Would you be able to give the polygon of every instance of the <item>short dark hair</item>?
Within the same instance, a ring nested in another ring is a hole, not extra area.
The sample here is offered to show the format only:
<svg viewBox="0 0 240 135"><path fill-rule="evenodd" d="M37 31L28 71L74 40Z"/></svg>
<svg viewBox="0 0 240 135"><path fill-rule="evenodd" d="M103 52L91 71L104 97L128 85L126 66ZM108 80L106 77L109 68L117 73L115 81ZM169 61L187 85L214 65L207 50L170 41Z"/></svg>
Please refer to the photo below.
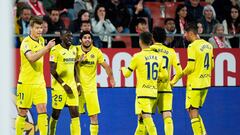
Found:
<svg viewBox="0 0 240 135"><path fill-rule="evenodd" d="M164 21L165 26L166 25L168 21L173 21L175 24L175 20L172 18L166 18Z"/></svg>
<svg viewBox="0 0 240 135"><path fill-rule="evenodd" d="M146 20L143 18L138 18L136 21L136 26L139 24L147 24Z"/></svg>
<svg viewBox="0 0 240 135"><path fill-rule="evenodd" d="M67 29L64 29L60 30L60 36L62 36L67 33L71 33L71 31Z"/></svg>
<svg viewBox="0 0 240 135"><path fill-rule="evenodd" d="M144 32L139 35L139 40L140 40L147 45L148 45L148 46L152 44L152 39L153 37L151 33L149 32Z"/></svg>
<svg viewBox="0 0 240 135"><path fill-rule="evenodd" d="M32 16L30 20L30 26L33 27L35 23L36 24L40 24L39 25L43 24L43 19L40 17L36 16Z"/></svg>
<svg viewBox="0 0 240 135"><path fill-rule="evenodd" d="M166 39L166 33L164 29L160 27L154 27L152 31L153 35L153 39L157 42L162 43L164 43Z"/></svg>
<svg viewBox="0 0 240 135"><path fill-rule="evenodd" d="M91 24L90 20L85 20L80 22L80 27L81 27L83 23L87 23Z"/></svg>
<svg viewBox="0 0 240 135"><path fill-rule="evenodd" d="M26 5L22 7L21 6L20 13L21 15L23 12L23 10L30 10L31 12L31 7L30 7Z"/></svg>
<svg viewBox="0 0 240 135"><path fill-rule="evenodd" d="M92 40L93 40L93 36L90 31L82 31L80 34L80 39L82 39L84 35L89 34L90 35Z"/></svg>
<svg viewBox="0 0 240 135"><path fill-rule="evenodd" d="M50 7L49 14L53 13L51 12L53 11L58 11L60 13L58 8L56 7L52 7L51 9Z"/></svg>
<svg viewBox="0 0 240 135"><path fill-rule="evenodd" d="M187 25L185 29L186 32L189 32L190 31L194 33L194 34L198 34L198 30L197 25L196 23L191 23L187 24Z"/></svg>

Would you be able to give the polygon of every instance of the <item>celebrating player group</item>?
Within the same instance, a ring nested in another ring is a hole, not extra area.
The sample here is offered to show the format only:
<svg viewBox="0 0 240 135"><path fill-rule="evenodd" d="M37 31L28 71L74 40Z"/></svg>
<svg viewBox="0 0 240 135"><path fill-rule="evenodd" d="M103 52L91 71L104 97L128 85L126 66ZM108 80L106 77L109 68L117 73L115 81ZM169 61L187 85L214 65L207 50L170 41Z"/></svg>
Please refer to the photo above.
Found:
<svg viewBox="0 0 240 135"><path fill-rule="evenodd" d="M42 18L35 17L30 20L30 35L23 40L20 47L21 67L17 87L17 99L18 115L15 122L16 131L16 135L23 135L25 128L25 121L28 112L32 105L36 105L38 115L37 124L39 129L40 135L55 135L57 130L57 124L62 109L67 105L71 118L70 131L72 135L81 135L80 121L79 117L85 112L85 105L90 120L90 124L89 128L91 135L97 135L99 130L98 114L101 112L98 97L96 80L97 72L97 65L100 64L105 70L109 78L111 86L116 86L111 67L105 62L102 51L94 46L92 33L88 31L81 31L79 40L81 45L72 45L73 34L67 30L60 30L60 39L61 43L56 44L54 38L45 45L42 35ZM208 89L211 85L211 72L214 67L213 48L211 44L200 38L197 32L197 27L193 24L188 24L185 30L184 36L186 40L190 42L187 50L188 60L187 65L183 70L177 56L175 50L165 45L166 35L165 30L159 27L155 27L152 32L144 32L139 35L139 43L142 50L135 54L132 58L129 65L120 69L125 77L130 77L135 70L137 82L136 87L135 112L138 117L138 124L135 131L135 135L157 135L156 126L152 118L152 114L157 110L162 116L164 124L164 129L165 135L174 135L174 121L172 118L172 107L173 95L172 88L181 77L187 76L185 107L189 115L194 135L206 135L207 133L202 119L198 111L203 105L207 95ZM50 70L52 77L52 81L51 85L52 91L52 113L48 121L47 108L47 94L43 71L43 56L50 51ZM175 76L171 77L172 66L175 70Z"/></svg>

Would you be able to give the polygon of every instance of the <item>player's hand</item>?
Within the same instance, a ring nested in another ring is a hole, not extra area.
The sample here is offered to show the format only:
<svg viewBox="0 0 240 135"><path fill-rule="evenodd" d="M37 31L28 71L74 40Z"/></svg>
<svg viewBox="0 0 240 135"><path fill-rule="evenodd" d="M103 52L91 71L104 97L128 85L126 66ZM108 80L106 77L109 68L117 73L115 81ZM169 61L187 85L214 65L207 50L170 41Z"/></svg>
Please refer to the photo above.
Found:
<svg viewBox="0 0 240 135"><path fill-rule="evenodd" d="M79 97L80 95L81 97L82 90L82 86L80 85L78 86L77 87Z"/></svg>
<svg viewBox="0 0 240 135"><path fill-rule="evenodd" d="M112 79L110 79L110 83L112 87L115 87L115 81L112 77Z"/></svg>
<svg viewBox="0 0 240 135"><path fill-rule="evenodd" d="M80 62L85 61L87 56L83 54L80 56L81 57L77 59L77 63L78 62L82 63Z"/></svg>
<svg viewBox="0 0 240 135"><path fill-rule="evenodd" d="M67 94L73 94L73 92L71 88L70 88L66 83L63 87Z"/></svg>
<svg viewBox="0 0 240 135"><path fill-rule="evenodd" d="M46 47L48 47L48 49L51 49L56 43L55 44L55 39L51 39L48 43Z"/></svg>

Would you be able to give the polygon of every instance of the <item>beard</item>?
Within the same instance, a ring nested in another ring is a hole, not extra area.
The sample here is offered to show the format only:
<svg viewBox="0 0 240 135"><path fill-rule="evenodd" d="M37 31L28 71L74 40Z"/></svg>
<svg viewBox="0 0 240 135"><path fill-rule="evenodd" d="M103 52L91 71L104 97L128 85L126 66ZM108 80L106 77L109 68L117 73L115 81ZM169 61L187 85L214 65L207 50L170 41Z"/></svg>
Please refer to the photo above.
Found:
<svg viewBox="0 0 240 135"><path fill-rule="evenodd" d="M88 48L92 45L90 44L88 45L82 44L84 48Z"/></svg>

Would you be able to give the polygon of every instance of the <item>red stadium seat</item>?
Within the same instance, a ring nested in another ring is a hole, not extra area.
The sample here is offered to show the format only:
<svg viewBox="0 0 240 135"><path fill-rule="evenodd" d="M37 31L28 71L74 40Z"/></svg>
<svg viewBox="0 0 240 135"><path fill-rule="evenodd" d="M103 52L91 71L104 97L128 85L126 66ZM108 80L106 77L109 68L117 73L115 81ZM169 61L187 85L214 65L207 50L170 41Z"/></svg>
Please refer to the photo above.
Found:
<svg viewBox="0 0 240 135"><path fill-rule="evenodd" d="M204 1L200 1L200 5L204 7L205 6L209 4L209 3Z"/></svg>
<svg viewBox="0 0 240 135"><path fill-rule="evenodd" d="M144 2L144 6L150 9L153 19L155 17L160 17L160 7L161 3L159 2Z"/></svg>
<svg viewBox="0 0 240 135"><path fill-rule="evenodd" d="M62 20L65 26L65 29L68 29L70 25L71 21L69 17L61 17Z"/></svg>
<svg viewBox="0 0 240 135"><path fill-rule="evenodd" d="M157 27L156 26L160 27L164 27L164 24L165 18L164 18L158 17L160 18L155 18L157 19L153 20L153 27Z"/></svg>
<svg viewBox="0 0 240 135"><path fill-rule="evenodd" d="M144 2L144 6L150 9L152 15L153 21L153 27L156 26L161 26L159 25L160 23L160 19L159 19L161 16L161 9L160 11L161 7L160 9L161 3L159 2Z"/></svg>

